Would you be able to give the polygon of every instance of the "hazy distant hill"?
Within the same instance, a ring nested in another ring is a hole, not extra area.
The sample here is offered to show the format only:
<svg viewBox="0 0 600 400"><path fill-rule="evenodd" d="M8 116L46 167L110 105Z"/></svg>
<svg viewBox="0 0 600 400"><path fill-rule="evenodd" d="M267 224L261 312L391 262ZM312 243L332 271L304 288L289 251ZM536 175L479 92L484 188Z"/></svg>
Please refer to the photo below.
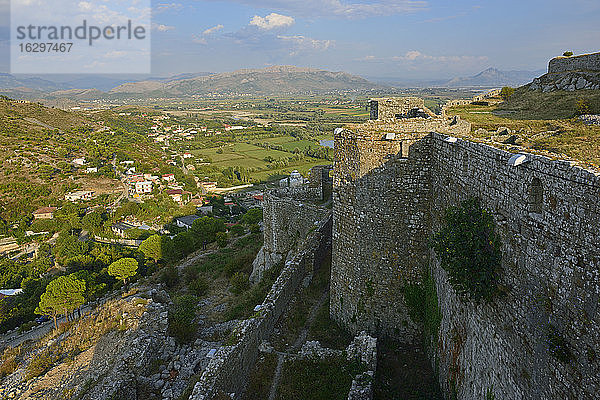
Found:
<svg viewBox="0 0 600 400"><path fill-rule="evenodd" d="M489 68L472 77L454 78L442 86L453 87L482 87L519 86L529 83L535 78L546 71L502 71L495 68Z"/></svg>
<svg viewBox="0 0 600 400"><path fill-rule="evenodd" d="M222 93L279 94L293 94L311 92L319 93L338 90L367 90L381 87L360 77L343 72L333 72L322 70L289 66L275 66L263 69L245 69L232 72L195 76L190 78L176 79L165 81L148 81L129 83L114 88L110 93L165 96L198 95L213 93Z"/></svg>
<svg viewBox="0 0 600 400"><path fill-rule="evenodd" d="M26 91L53 91L67 88L64 85L37 77L22 77L0 72L0 89L13 89L20 88Z"/></svg>

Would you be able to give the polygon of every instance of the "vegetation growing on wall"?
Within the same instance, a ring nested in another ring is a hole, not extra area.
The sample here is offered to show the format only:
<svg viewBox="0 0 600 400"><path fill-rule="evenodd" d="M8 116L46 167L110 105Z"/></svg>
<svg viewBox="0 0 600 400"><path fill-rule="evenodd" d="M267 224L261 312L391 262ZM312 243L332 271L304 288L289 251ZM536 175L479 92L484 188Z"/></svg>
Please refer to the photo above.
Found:
<svg viewBox="0 0 600 400"><path fill-rule="evenodd" d="M409 284L403 287L402 290L406 304L408 307L410 317L414 321L423 324L427 342L432 338L434 343L437 343L438 334L442 317L439 307L437 293L434 280L428 270L420 284Z"/></svg>
<svg viewBox="0 0 600 400"><path fill-rule="evenodd" d="M431 245L440 260L442 268L448 272L450 282L456 292L463 297L477 302L489 301L498 290L502 255L500 248L500 240L495 232L493 219L489 212L481 207L479 199L472 198L463 202L458 206L451 207L446 210L444 217L444 224L441 230L432 237Z"/></svg>

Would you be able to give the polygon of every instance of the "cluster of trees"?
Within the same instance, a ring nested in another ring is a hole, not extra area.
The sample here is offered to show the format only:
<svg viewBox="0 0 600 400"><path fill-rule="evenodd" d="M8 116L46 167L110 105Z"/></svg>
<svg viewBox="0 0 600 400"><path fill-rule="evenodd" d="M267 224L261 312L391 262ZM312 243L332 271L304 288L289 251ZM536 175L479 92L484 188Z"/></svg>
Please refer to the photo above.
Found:
<svg viewBox="0 0 600 400"><path fill-rule="evenodd" d="M86 284L85 274L81 274L73 273L65 276L61 276L49 282L41 296L38 306L35 310L35 313L41 315L47 315L53 318L55 327L58 328L57 317L61 315L69 318L75 310L79 309L95 293L90 293L89 288ZM108 273L113 277L126 283L128 278L136 275L138 268L138 260L131 258L121 258L111 264L108 268Z"/></svg>

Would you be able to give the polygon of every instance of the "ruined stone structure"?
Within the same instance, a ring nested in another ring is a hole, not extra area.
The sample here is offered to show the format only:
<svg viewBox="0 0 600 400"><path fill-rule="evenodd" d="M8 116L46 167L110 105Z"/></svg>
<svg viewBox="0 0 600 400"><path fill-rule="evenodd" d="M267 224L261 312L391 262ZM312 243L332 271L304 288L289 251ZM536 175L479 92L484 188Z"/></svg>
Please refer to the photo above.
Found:
<svg viewBox="0 0 600 400"><path fill-rule="evenodd" d="M600 392L600 242L600 174L573 166L568 162L527 154L523 163L510 162L514 154L483 144L450 137L469 130L461 120L434 119L378 121L335 130L333 250L330 300L332 317L355 333L365 330L374 335L391 336L401 341L419 343L422 339L421 326L410 318L402 290L408 283L419 284L425 271L429 271L435 282L442 319L437 339L430 353L442 387L448 395L454 389L458 399L484 398L488 390L501 399L592 399ZM502 283L507 293L497 297L490 304L476 305L455 294L428 243L430 236L440 229L444 210L470 197L478 197L494 217L502 243L503 261ZM559 360L550 350L551 335L558 336L573 356L569 362Z"/></svg>
<svg viewBox="0 0 600 400"><path fill-rule="evenodd" d="M549 92L561 90L567 91L584 90L600 90L600 53L594 53L570 57L558 57L550 60L547 74L535 79L530 85L529 90L541 90L544 92Z"/></svg>
<svg viewBox="0 0 600 400"><path fill-rule="evenodd" d="M587 54L569 57L556 57L549 61L548 73L561 73L579 70L596 71L600 72L600 53L594 53L590 54Z"/></svg>
<svg viewBox="0 0 600 400"><path fill-rule="evenodd" d="M260 281L264 272L294 253L305 237L322 221L327 218L332 211L316 203L323 201L323 193L331 190L331 183L329 179L329 172L331 168L326 166L316 166L310 171L310 184L299 187L284 188L266 192L264 196L263 209L263 221L264 243L253 265L253 272L250 280L255 283Z"/></svg>
<svg viewBox="0 0 600 400"><path fill-rule="evenodd" d="M436 117L436 115L425 107L423 99L412 97L400 97L398 98L379 98L369 100L370 111L370 119L375 120L411 118L420 116L425 117Z"/></svg>

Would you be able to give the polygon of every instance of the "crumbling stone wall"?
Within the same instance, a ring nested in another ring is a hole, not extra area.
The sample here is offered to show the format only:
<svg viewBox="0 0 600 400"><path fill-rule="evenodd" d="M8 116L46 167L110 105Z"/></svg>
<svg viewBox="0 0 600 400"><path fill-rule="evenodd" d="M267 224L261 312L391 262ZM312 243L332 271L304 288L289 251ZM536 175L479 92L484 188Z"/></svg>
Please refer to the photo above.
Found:
<svg viewBox="0 0 600 400"><path fill-rule="evenodd" d="M590 71L596 71L600 72L600 52L597 53L587 54L569 57L557 57L550 60L548 69L548 73L561 73L579 70Z"/></svg>
<svg viewBox="0 0 600 400"><path fill-rule="evenodd" d="M330 302L332 316L354 333L364 329L373 334L391 335L402 341L420 340L420 327L410 320L402 292L403 284L418 282L429 267L435 280L442 319L438 342L434 344L432 358L447 394L455 386L459 399L484 398L489 389L498 398L588 399L600 392L600 319L598 311L600 295L600 174L531 154L527 163L509 167L511 153L483 144L455 139L439 134L398 134L392 139L384 140L390 127L372 122L336 132L335 141L333 253ZM502 241L505 295L497 297L491 304L476 306L457 297L427 243L428 237L439 229L444 209L471 196L479 196L495 218ZM560 361L549 349L549 337L559 337L574 358L568 362ZM542 197L533 195L532 186L542 187Z"/></svg>
<svg viewBox="0 0 600 400"><path fill-rule="evenodd" d="M259 346L263 340L267 340L278 320L287 308L291 300L308 271L314 270L323 260L330 249L326 246L331 243L331 218L318 225L316 230L308 234L297 254L290 260L286 264L280 275L253 317L242 322L233 332L233 345L223 346L217 351L194 388L189 400L207 400L212 399L220 393L230 394L234 398L239 398L248 383L248 376L255 363L258 356Z"/></svg>
<svg viewBox="0 0 600 400"><path fill-rule="evenodd" d="M312 231L330 214L330 210L312 203L309 199L315 200L313 190L320 191L321 186L314 188L291 188L267 192L264 196L263 209L263 229L264 243L254 262L251 282L259 282L264 272L268 270L281 261L285 261L289 254L293 253L307 236Z"/></svg>
<svg viewBox="0 0 600 400"><path fill-rule="evenodd" d="M391 97L389 98L377 98L369 100L369 104L371 111L371 115L370 119L374 120L393 119L397 118L399 116L404 116L409 114L414 109L421 109L425 110L425 107L423 99L415 97Z"/></svg>

